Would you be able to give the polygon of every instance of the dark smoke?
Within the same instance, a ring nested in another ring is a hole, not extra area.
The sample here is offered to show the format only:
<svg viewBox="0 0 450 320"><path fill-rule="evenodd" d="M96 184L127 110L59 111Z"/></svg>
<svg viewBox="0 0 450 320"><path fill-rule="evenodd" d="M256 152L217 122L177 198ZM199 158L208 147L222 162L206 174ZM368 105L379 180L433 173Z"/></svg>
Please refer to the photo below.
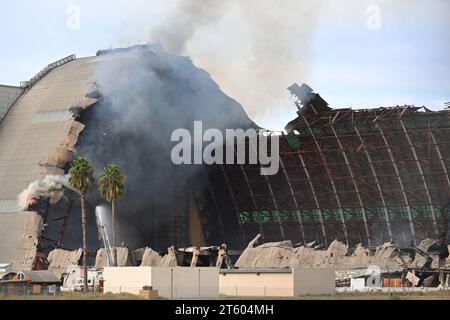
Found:
<svg viewBox="0 0 450 320"><path fill-rule="evenodd" d="M184 246L190 244L187 235L189 219L187 203L192 186L199 187L206 177L200 165L173 166L169 156L174 143L170 141L172 130L179 128L185 128L192 131L194 120L203 120L203 128L246 128L255 126L238 103L224 94L206 72L194 66L189 58L148 50L135 50L128 52L102 56L97 75L97 84L104 97L100 102L81 115L80 121L86 125L86 129L79 138L77 146L77 154L88 157L94 164L97 175L109 163L116 163L121 167L127 178L127 188L124 198L117 203L118 221L118 243L124 242L132 247L149 246L161 250L171 245ZM93 214L95 206L103 201L98 197L98 193L95 189L89 196L89 210ZM95 219L91 214L90 229L95 231ZM78 238L78 231L70 230L74 236Z"/></svg>

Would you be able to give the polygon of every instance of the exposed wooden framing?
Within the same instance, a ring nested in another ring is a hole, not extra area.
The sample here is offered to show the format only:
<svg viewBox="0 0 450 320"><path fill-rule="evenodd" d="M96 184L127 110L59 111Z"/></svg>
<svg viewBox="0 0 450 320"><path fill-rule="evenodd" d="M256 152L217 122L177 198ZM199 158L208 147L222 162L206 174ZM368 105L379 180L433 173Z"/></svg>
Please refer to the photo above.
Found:
<svg viewBox="0 0 450 320"><path fill-rule="evenodd" d="M346 153L344 149L341 141L335 130L334 125L332 125L331 128L335 137L337 141L343 157L347 168L353 183L359 203L362 210L363 216L363 220L367 239L369 248L371 245L371 240L370 235L365 208L360 194L358 186L356 182L352 167L351 166Z"/></svg>
<svg viewBox="0 0 450 320"><path fill-rule="evenodd" d="M336 189L334 181L331 173L327 164L327 160L326 160L323 152L310 125L308 121L302 112L301 115L304 121L307 126L314 141L318 150L325 169L330 180L337 204L338 209L340 213L342 225L346 242L347 245L349 245L347 229L344 216L340 199Z"/></svg>
<svg viewBox="0 0 450 320"><path fill-rule="evenodd" d="M439 158L440 164L441 162L442 169L445 174L445 176L447 183L449 193L450 195L450 178L441 152L439 146L436 141L435 137L432 131L430 130L429 129L429 133L431 137L437 153Z"/></svg>
<svg viewBox="0 0 450 320"><path fill-rule="evenodd" d="M417 243L416 238L413 221L411 209L408 198L407 198L403 182L400 175L397 165L393 156L393 154L389 144L381 127L379 123L377 123L376 126L377 127L386 146L390 159L395 171L400 187L405 203L407 207L410 228L413 239L414 245L418 244Z"/></svg>
<svg viewBox="0 0 450 320"><path fill-rule="evenodd" d="M313 184L312 181L310 174L302 155L299 151L298 156L301 162L303 168L307 177L308 182L310 186L313 197L318 210L319 210L320 215L319 215L322 232L323 238L324 238L325 246L328 246L328 242L326 234L326 230L324 225L323 216L322 210Z"/></svg>
<svg viewBox="0 0 450 320"><path fill-rule="evenodd" d="M431 211L433 224L435 232L435 235L438 235L438 229L435 215L429 190L427 183L425 178L423 169L416 152L416 150L408 133L405 126L403 121L400 117L399 120L412 153L413 153L414 159L417 166L417 169L421 178L426 196L427 196L428 203Z"/></svg>
<svg viewBox="0 0 450 320"><path fill-rule="evenodd" d="M242 239L244 240L245 239L244 230L243 230L241 221L240 216L240 212L235 195L233 191L227 174L225 170L224 165L220 164L219 165L219 166L227 186L227 188L231 196L234 208L235 208L236 216L238 223Z"/></svg>
<svg viewBox="0 0 450 320"><path fill-rule="evenodd" d="M275 198L272 187L267 175L264 175L264 178L266 182L269 189L270 194L271 198L272 201L276 210L281 234L282 238L285 239L285 234L283 226L280 215L279 208L278 204Z"/></svg>
<svg viewBox="0 0 450 320"><path fill-rule="evenodd" d="M392 241L393 241L392 231L390 223L390 220L388 212L386 203L378 177L370 155L365 144L365 142L362 137L360 133L358 127L354 126L355 131L357 135L363 146L365 155L374 178L380 198L382 203L389 236L391 242Z"/></svg>
<svg viewBox="0 0 450 320"><path fill-rule="evenodd" d="M278 204L275 198L272 187L267 175L264 175L264 179L268 187L271 197L271 199L275 208L277 213L277 217L279 225L281 235L283 239L285 238L285 234L282 222L280 216L280 214ZM252 145L253 148L256 146ZM256 152L258 151L256 150L255 150Z"/></svg>
<svg viewBox="0 0 450 320"><path fill-rule="evenodd" d="M261 222L261 218L259 210L257 203L255 199L254 193L248 178L247 174L243 165L241 164L239 165L245 181L247 185L249 193L251 197L254 208L255 211L258 216L258 223L259 231L263 239L264 239L264 230L263 226Z"/></svg>
<svg viewBox="0 0 450 320"><path fill-rule="evenodd" d="M208 188L216 211L218 215L219 227L221 228L220 232L222 237L224 240L224 242L226 238L224 233L223 230L225 230L224 228L222 212L219 208L218 202L213 189L208 175Z"/></svg>
<svg viewBox="0 0 450 320"><path fill-rule="evenodd" d="M297 214L297 216L301 234L302 234L303 241L306 242L306 239L303 224L302 218L300 213L298 204L293 189L290 178L285 168L284 163L281 157L280 158L280 164L283 172L287 181L289 188L295 207Z"/></svg>

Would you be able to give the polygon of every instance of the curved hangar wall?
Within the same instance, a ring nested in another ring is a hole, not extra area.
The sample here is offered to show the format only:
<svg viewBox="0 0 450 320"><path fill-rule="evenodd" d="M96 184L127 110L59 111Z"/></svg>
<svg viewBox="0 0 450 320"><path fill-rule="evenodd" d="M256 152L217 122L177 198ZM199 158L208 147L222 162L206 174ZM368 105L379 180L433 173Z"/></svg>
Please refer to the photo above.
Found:
<svg viewBox="0 0 450 320"><path fill-rule="evenodd" d="M92 89L95 66L91 57L72 61L51 70L33 86L28 88L26 92L16 101L6 114L0 124L0 225L2 229L0 236L0 261L13 263L14 269L31 269L36 261L36 252L39 248L40 237L46 217L35 212L18 211L17 196L34 181L42 178L49 174L59 175L64 174L64 167L72 159L78 135L84 127L73 119L71 108L75 106L86 107L96 101L85 97Z"/></svg>

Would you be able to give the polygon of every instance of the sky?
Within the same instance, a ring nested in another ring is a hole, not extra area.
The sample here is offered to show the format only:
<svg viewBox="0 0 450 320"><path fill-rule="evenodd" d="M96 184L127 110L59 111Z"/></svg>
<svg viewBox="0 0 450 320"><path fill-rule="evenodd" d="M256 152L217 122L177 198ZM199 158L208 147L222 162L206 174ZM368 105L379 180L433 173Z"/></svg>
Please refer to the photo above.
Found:
<svg viewBox="0 0 450 320"><path fill-rule="evenodd" d="M446 0L251 0L244 1L220 0L131 0L127 1L49 0L18 0L0 2L0 27L3 32L0 44L0 84L18 85L20 81L29 79L49 63L74 53L79 57L95 55L96 50L156 41L161 41L168 52L190 56L196 65L208 71L224 92L241 103L251 117L261 126L275 130L282 129L286 123L296 117L296 109L286 88L294 82L307 83L334 107L365 108L406 104L423 105L435 110L442 108L444 102L450 101L450 1Z"/></svg>

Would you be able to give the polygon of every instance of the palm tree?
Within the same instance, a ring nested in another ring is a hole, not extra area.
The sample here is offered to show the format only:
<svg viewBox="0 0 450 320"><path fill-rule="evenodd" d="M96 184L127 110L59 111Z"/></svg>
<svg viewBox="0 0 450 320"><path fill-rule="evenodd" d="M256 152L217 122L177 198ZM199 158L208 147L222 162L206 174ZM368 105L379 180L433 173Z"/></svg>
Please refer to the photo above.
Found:
<svg viewBox="0 0 450 320"><path fill-rule="evenodd" d="M115 201L119 199L123 195L125 191L125 183L126 177L122 173L118 165L113 164L109 164L100 175L98 185L101 196L107 201L111 202L112 212L112 231L113 253L113 258L114 266L117 266L117 252L116 247L115 224Z"/></svg>
<svg viewBox="0 0 450 320"><path fill-rule="evenodd" d="M80 197L82 216L83 249L83 258L84 280L84 292L88 292L88 280L87 257L87 236L86 203L85 197L95 180L93 176L94 169L90 162L86 158L82 157L77 157L72 163L69 172L69 182L72 188L79 193Z"/></svg>

